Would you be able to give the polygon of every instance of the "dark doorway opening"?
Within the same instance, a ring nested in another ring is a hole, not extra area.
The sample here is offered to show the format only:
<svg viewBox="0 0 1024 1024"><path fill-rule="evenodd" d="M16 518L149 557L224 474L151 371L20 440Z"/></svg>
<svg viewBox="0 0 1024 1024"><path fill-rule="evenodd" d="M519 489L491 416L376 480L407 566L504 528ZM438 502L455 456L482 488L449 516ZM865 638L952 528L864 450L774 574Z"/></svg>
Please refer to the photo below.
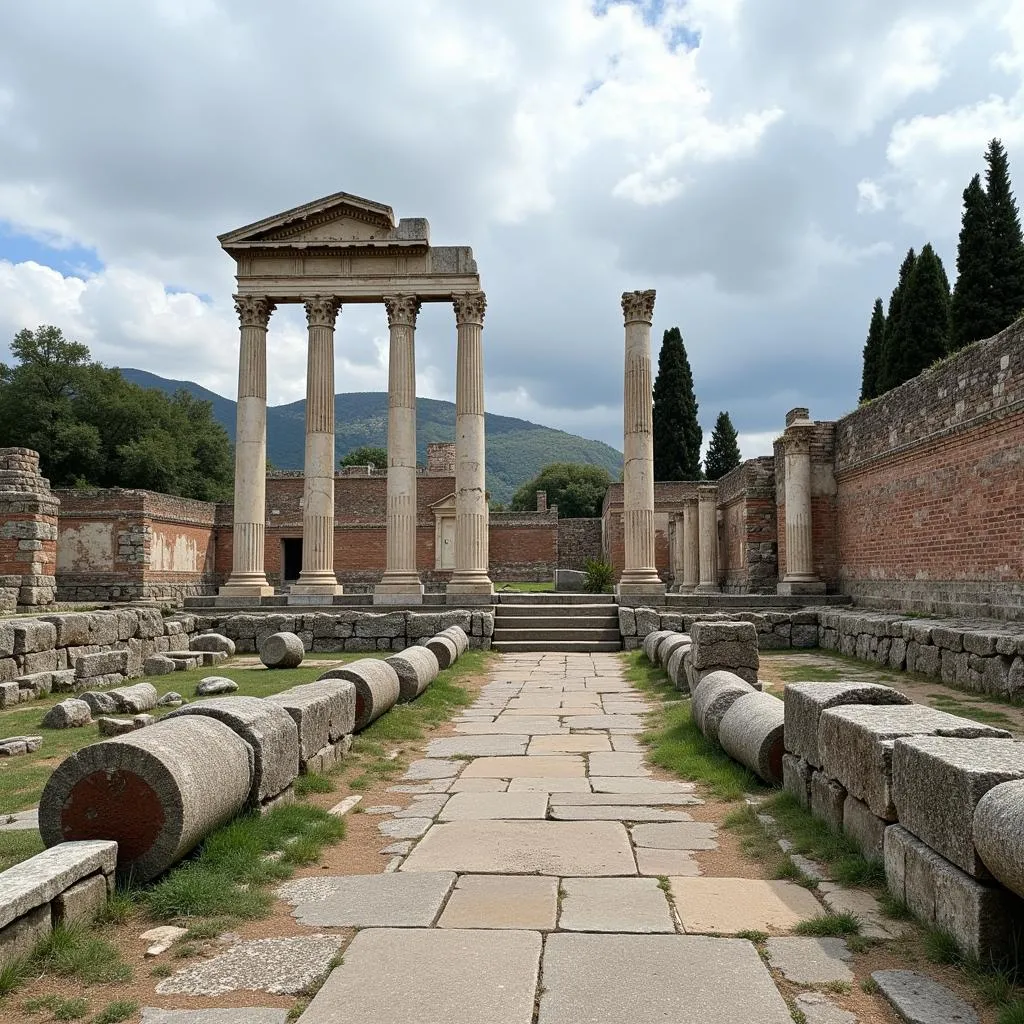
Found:
<svg viewBox="0 0 1024 1024"><path fill-rule="evenodd" d="M286 538L282 540L283 550L283 578L285 582L293 582L298 579L302 568L302 558L303 542L301 538Z"/></svg>

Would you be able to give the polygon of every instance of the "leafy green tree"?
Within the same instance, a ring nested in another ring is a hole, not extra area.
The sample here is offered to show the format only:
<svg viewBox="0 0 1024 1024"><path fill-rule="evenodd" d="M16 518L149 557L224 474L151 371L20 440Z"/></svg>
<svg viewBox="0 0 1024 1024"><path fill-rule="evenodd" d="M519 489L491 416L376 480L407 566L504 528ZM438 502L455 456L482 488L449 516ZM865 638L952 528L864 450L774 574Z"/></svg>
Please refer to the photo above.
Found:
<svg viewBox="0 0 1024 1024"><path fill-rule="evenodd" d="M993 303L992 241L989 220L988 198L981 184L980 175L976 174L963 193L963 208L957 255L957 278L951 304L951 349L958 349L975 341L992 336L1001 328Z"/></svg>
<svg viewBox="0 0 1024 1024"><path fill-rule="evenodd" d="M665 331L658 362L658 371L653 387L653 430L654 472L656 480L691 480L700 478L700 452L703 434L697 419L698 405L694 394L693 377L680 330L675 327Z"/></svg>
<svg viewBox="0 0 1024 1024"><path fill-rule="evenodd" d="M886 316L881 357L877 380L877 395L883 394L903 381L897 380L900 361L900 353L905 346L903 318L903 305L904 293L916 261L915 251L912 247L907 253L900 268L898 282L890 297Z"/></svg>
<svg viewBox="0 0 1024 1024"><path fill-rule="evenodd" d="M54 486L92 485L150 489L207 500L217 500L231 495L233 471L230 441L224 429L213 419L211 405L181 391L172 396L128 383L118 371L90 361L88 347L65 339L59 329L46 325L34 331L21 330L10 347L17 362L11 365L0 364L0 445L25 446L40 451L41 470Z"/></svg>
<svg viewBox="0 0 1024 1024"><path fill-rule="evenodd" d="M549 507L557 504L560 518L596 518L600 516L604 496L611 481L607 470L599 466L568 463L554 463L543 468L534 479L522 485L514 494L509 507L511 511L530 511L536 509L536 491L547 491Z"/></svg>
<svg viewBox="0 0 1024 1024"><path fill-rule="evenodd" d="M891 367L894 387L915 376L934 362L948 354L950 331L950 295L948 281L941 261L930 244L926 244L917 259L902 298L903 346L896 352Z"/></svg>
<svg viewBox="0 0 1024 1024"><path fill-rule="evenodd" d="M340 466L372 466L377 469L384 470L388 469L388 457L386 448L370 446L360 446L347 453L340 461Z"/></svg>
<svg viewBox="0 0 1024 1024"><path fill-rule="evenodd" d="M704 474L707 480L712 481L719 479L741 464L741 455L738 443L738 436L727 411L719 412L713 431L708 451L704 461Z"/></svg>
<svg viewBox="0 0 1024 1024"><path fill-rule="evenodd" d="M986 152L986 196L988 209L990 273L990 305L993 327L990 333L995 333L1014 322L1024 305L1024 246L1018 212L1011 185L1007 154L999 139L993 138ZM991 336L983 334L978 337Z"/></svg>
<svg viewBox="0 0 1024 1024"><path fill-rule="evenodd" d="M862 383L860 401L863 402L877 397L879 393L878 380L883 351L885 328L886 321L881 298L876 298L874 305L867 338L863 351Z"/></svg>

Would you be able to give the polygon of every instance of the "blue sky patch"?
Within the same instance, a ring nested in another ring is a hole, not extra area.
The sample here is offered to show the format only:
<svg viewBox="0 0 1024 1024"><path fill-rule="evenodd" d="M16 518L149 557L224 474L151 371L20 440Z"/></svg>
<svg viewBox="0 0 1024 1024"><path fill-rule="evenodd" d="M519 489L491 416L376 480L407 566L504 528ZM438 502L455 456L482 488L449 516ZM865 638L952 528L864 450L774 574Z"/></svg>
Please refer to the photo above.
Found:
<svg viewBox="0 0 1024 1024"><path fill-rule="evenodd" d="M8 224L0 221L0 258L14 263L33 261L52 268L67 276L83 277L102 271L103 265L95 251L88 248L73 246L63 248L48 244L34 237L18 232Z"/></svg>

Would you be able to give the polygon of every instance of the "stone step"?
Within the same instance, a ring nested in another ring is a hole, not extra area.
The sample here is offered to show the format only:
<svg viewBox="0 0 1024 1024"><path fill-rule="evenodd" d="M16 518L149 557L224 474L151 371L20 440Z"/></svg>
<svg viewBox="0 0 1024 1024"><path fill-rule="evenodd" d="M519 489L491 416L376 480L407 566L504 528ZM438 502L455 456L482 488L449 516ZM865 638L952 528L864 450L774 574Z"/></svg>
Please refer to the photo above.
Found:
<svg viewBox="0 0 1024 1024"><path fill-rule="evenodd" d="M618 615L617 607L600 604L580 604L574 605L538 604L502 605L498 604L496 608L496 615L509 618L518 617L561 616L593 615L617 621Z"/></svg>
<svg viewBox="0 0 1024 1024"><path fill-rule="evenodd" d="M573 627L558 629L494 629L494 641L557 641L561 640L586 642L593 641L621 642L619 630L601 628L593 629Z"/></svg>
<svg viewBox="0 0 1024 1024"><path fill-rule="evenodd" d="M621 641L535 640L525 640L511 641L493 640L491 649L506 653L608 653L622 651Z"/></svg>
<svg viewBox="0 0 1024 1024"><path fill-rule="evenodd" d="M617 616L603 616L591 615L505 616L498 613L495 618L495 629L542 629L579 628L608 629L619 630Z"/></svg>
<svg viewBox="0 0 1024 1024"><path fill-rule="evenodd" d="M495 595L496 604L505 605L511 605L534 604L538 605L551 604L578 605L585 604L616 605L615 596L610 594L605 595L581 593L576 594L566 593L542 592L525 593L519 592L506 592L498 591Z"/></svg>

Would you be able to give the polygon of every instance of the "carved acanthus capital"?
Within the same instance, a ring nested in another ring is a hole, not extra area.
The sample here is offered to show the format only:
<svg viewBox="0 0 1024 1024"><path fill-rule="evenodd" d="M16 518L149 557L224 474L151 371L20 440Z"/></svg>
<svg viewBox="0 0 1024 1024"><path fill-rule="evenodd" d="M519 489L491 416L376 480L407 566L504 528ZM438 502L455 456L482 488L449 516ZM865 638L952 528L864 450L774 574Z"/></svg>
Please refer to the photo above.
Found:
<svg viewBox="0 0 1024 1024"><path fill-rule="evenodd" d="M406 326L415 328L418 314L421 307L421 300L413 295L394 295L384 297L384 303L387 315L389 328L396 326Z"/></svg>
<svg viewBox="0 0 1024 1024"><path fill-rule="evenodd" d="M484 291L476 291L453 296L453 302L457 324L465 324L469 323L482 325L486 306L486 297Z"/></svg>
<svg viewBox="0 0 1024 1024"><path fill-rule="evenodd" d="M341 300L333 296L323 295L307 297L304 302L307 318L307 326L312 327L323 327L334 328L338 312L341 308Z"/></svg>
<svg viewBox="0 0 1024 1024"><path fill-rule="evenodd" d="M657 291L653 289L639 291L623 292L621 298L621 302L625 323L640 321L651 325Z"/></svg>
<svg viewBox="0 0 1024 1024"><path fill-rule="evenodd" d="M270 316L276 305L265 296L245 295L234 295L234 302L236 310L239 317L241 327L255 327L267 329Z"/></svg>
<svg viewBox="0 0 1024 1024"><path fill-rule="evenodd" d="M784 452L788 455L809 455L811 450L812 438L814 431L814 424L810 422L792 424L787 427L781 439Z"/></svg>

